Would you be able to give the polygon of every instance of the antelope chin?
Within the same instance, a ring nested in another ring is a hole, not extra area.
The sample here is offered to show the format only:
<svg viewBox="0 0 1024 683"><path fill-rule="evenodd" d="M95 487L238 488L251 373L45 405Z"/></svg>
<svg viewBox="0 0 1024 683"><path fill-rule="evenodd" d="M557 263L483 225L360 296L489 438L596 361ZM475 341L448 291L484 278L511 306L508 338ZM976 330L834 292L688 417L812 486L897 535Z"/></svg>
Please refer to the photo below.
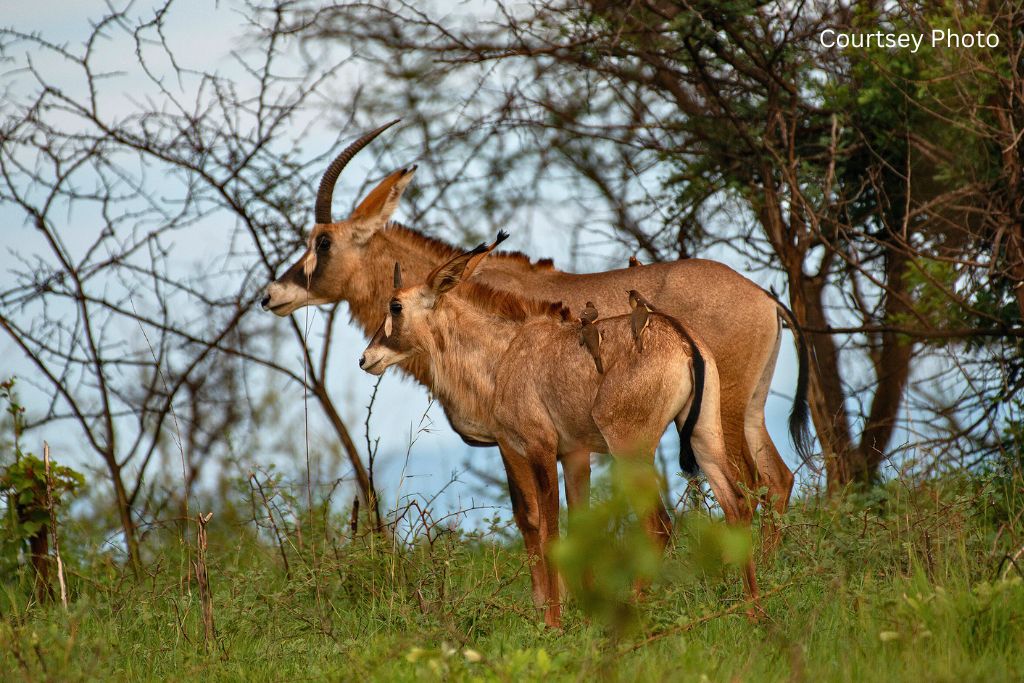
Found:
<svg viewBox="0 0 1024 683"><path fill-rule="evenodd" d="M263 308L283 318L304 306L312 306L330 302L325 299L313 298L309 297L309 292L303 288L290 283L273 282L267 287L266 292L267 302Z"/></svg>
<svg viewBox="0 0 1024 683"><path fill-rule="evenodd" d="M298 308L297 306L292 306L293 302L285 302L277 304L269 304L266 308L266 310L280 317L285 317Z"/></svg>
<svg viewBox="0 0 1024 683"><path fill-rule="evenodd" d="M369 374L377 376L382 375L388 368L401 362L413 355L408 352L399 352L379 346L375 345L366 349L360 361L365 363L359 367Z"/></svg>
<svg viewBox="0 0 1024 683"><path fill-rule="evenodd" d="M384 364L384 358L380 358L371 364L360 369L372 375L379 376L383 374L390 365Z"/></svg>

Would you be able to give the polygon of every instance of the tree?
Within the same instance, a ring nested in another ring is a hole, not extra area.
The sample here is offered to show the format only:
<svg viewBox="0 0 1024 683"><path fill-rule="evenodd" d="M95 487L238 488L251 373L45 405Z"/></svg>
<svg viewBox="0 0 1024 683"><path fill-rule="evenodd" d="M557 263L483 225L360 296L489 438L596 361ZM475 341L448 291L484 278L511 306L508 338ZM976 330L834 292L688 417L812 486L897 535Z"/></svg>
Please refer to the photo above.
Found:
<svg viewBox="0 0 1024 683"><path fill-rule="evenodd" d="M497 5L473 17L400 1L377 7L346 3L301 14L291 25L314 46L358 45L360 57L381 73L371 103L402 101L431 141L430 160L445 169L444 156L464 160L472 178L453 184L445 198L480 192L485 207L545 200L555 186L585 211L568 224L605 234L653 260L688 256L731 245L769 281L782 281L801 326L809 333L815 361L811 379L811 407L832 491L877 478L904 412L942 415L956 427L928 429L923 441L966 435L991 440L978 414L990 414L992 387L981 370L946 361L936 373L936 358L965 352L991 370L996 356L986 338L1015 345L1022 335L1019 315L991 314L1005 309L1017 263L1020 139L1010 136L1019 115L1020 12L1008 7L988 19L985 4L959 3L953 15L966 33L976 24L994 28L1002 38L1000 49L951 59L987 59L967 86L936 75L950 62L934 60L935 51L839 50L822 46L822 30L857 31L891 25L921 32L944 11L919 2L880 7L868 3L700 2L647 1L625 5L596 0ZM967 126L985 145L974 161L935 154ZM997 223L984 227L969 218L989 204L993 181L1002 187ZM1004 160L998 173L984 182L964 172L976 161L987 165L998 147ZM915 376L936 388L959 384L952 396L909 389ZM972 256L979 244L1002 245L999 256L981 261ZM464 95L454 116L444 106L456 91ZM662 169L662 183L650 181Z"/></svg>

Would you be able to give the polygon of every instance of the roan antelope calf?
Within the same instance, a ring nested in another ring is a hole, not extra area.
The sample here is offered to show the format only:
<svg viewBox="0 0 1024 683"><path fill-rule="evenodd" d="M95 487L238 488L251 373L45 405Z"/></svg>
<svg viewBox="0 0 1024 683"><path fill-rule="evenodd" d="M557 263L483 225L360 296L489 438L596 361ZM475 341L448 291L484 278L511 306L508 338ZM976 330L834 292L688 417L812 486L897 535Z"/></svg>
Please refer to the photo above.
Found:
<svg viewBox="0 0 1024 683"><path fill-rule="evenodd" d="M389 366L418 357L428 365L433 391L447 410L467 417L464 423L472 438L498 444L507 473L514 515L530 557L533 598L549 626L561 623L557 572L547 559L548 546L558 538L559 501L556 461L564 459L567 496L581 498L568 463L580 463L580 456L596 452L653 463L655 449L668 423L677 422L683 446L702 468L729 523L749 523L750 514L730 476L720 416L719 375L714 360L677 320L652 310L642 332L644 352L637 351L630 316L622 315L596 320L603 372L599 372L590 349L580 343L581 327L562 304L534 301L469 279L480 262L508 235L501 233L495 243L455 256L432 271L424 284L403 288L400 267L395 265L394 289L385 317L358 363L367 372L379 375ZM670 539L670 520L660 501L644 521L647 532L661 549ZM752 597L758 594L752 559L745 568L745 584Z"/></svg>

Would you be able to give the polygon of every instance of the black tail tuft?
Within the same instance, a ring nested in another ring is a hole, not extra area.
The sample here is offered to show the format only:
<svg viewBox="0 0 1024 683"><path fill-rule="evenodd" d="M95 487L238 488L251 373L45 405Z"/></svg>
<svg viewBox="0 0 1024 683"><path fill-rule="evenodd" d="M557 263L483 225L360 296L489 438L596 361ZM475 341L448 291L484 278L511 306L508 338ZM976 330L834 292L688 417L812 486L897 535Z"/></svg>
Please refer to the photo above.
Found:
<svg viewBox="0 0 1024 683"><path fill-rule="evenodd" d="M813 462L812 455L813 440L810 432L809 421L808 389L809 375L809 349L805 335L797 323L795 316L773 293L764 290L773 300L792 331L797 344L798 366L798 377L793 406L789 418L789 427L790 435L798 455L806 466L813 472L821 471Z"/></svg>
<svg viewBox="0 0 1024 683"><path fill-rule="evenodd" d="M698 473L699 469L691 442L694 429L701 410L704 390L706 366L705 361L692 337L687 332L687 336L693 353L693 372L694 376L693 389L694 395L688 415L679 431L680 448L679 459L680 468L687 476L692 477Z"/></svg>
<svg viewBox="0 0 1024 683"><path fill-rule="evenodd" d="M808 385L809 375L809 352L805 337L794 323L793 327L794 335L798 341L798 356L799 364L797 385L792 408L789 419L789 431L797 452L803 462L813 470L817 469L812 465L812 439L809 427Z"/></svg>
<svg viewBox="0 0 1024 683"><path fill-rule="evenodd" d="M661 313L649 305L645 304L656 314L665 319L682 337L686 339L692 350L693 358L693 389L694 395L686 419L678 431L680 443L679 463L682 471L689 477L693 477L700 471L692 445L693 432L699 417L702 405L705 383L706 363L693 337L682 323L676 318Z"/></svg>
<svg viewBox="0 0 1024 683"><path fill-rule="evenodd" d="M695 476L699 473L699 468L697 463L690 439L684 436L682 428L679 432L680 442L679 464L682 471L686 476L691 478Z"/></svg>

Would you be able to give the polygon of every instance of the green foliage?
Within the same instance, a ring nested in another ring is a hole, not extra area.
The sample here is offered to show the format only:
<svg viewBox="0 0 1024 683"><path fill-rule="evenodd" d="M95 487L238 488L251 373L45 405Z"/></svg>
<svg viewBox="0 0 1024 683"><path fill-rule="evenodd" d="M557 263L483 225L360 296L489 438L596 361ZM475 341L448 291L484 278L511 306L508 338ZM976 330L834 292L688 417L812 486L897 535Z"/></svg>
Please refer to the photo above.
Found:
<svg viewBox="0 0 1024 683"><path fill-rule="evenodd" d="M7 496L7 512L2 529L3 549L2 557L6 560L12 559L9 554L48 525L50 520L47 498L47 481L45 465L41 459L31 454L24 454L19 460L0 471L0 491ZM71 494L84 485L84 476L68 466L62 466L50 462L50 495L54 506L59 507Z"/></svg>
<svg viewBox="0 0 1024 683"><path fill-rule="evenodd" d="M640 520L659 503L659 485L657 472L648 465L617 460L610 470L610 494L586 510L575 512L569 520L569 534L552 550L552 558L585 612L618 634L632 629L636 622L634 590L638 582L649 582L659 570L661 557L646 533Z"/></svg>
<svg viewBox="0 0 1024 683"><path fill-rule="evenodd" d="M1001 396L996 399L1002 401L1001 407L1003 415L1001 420L1002 428L998 435L998 457L985 464L987 470L1005 482L1013 482L1024 473L1024 401L1019 394L1011 393L1007 396ZM1017 362L1018 381L1021 368L1024 363ZM1010 392L1009 388L1004 390Z"/></svg>
<svg viewBox="0 0 1024 683"><path fill-rule="evenodd" d="M922 257L909 262L903 277L903 285L907 294L914 302L913 313L890 314L890 319L885 322L899 326L915 327L923 319L927 325L937 330L959 328L969 324L962 309L950 305L950 292L957 292L959 275L957 267L948 261ZM937 345L947 344L948 340L937 338L932 342Z"/></svg>
<svg viewBox="0 0 1024 683"><path fill-rule="evenodd" d="M610 469L605 494L587 510L575 512L569 519L569 533L553 549L552 556L576 602L586 615L602 626L616 639L635 631L639 623L636 598L638 590L656 578L661 568L662 555L647 533L641 520L659 504L660 483L656 470L647 464L617 460ZM738 569L746 563L751 554L751 538L748 530L735 528L701 514L690 514L684 519L678 542L684 548L674 569L675 580L691 580L697 576L735 579L739 576Z"/></svg>
<svg viewBox="0 0 1024 683"><path fill-rule="evenodd" d="M695 571L701 575L724 579L737 577L739 569L747 563L752 552L751 535L747 529L734 527L700 514L690 514L684 521L682 533L687 553L680 558L682 563L691 565Z"/></svg>
<svg viewBox="0 0 1024 683"><path fill-rule="evenodd" d="M29 540L45 530L50 521L50 509L47 497L47 474L44 461L36 456L22 451L19 444L19 437L24 424L24 408L18 404L13 392L14 378L0 384L0 397L7 402L7 411L12 417L14 429L14 461L0 469L0 492L6 500L5 512L0 523L0 570L7 572L18 566L19 554ZM49 496L55 509L59 509L61 505L85 483L83 475L69 467L59 465L51 460L49 472Z"/></svg>
<svg viewBox="0 0 1024 683"><path fill-rule="evenodd" d="M733 608L742 597L740 577L722 560L741 561L749 547L740 536L705 519L688 520L643 598L633 604L635 631L617 637L573 595L560 633L542 627L529 600L529 574L521 545L509 544L498 531L479 534L448 533L409 543L372 536L343 537L347 516L329 518L327 526L291 531L286 542L294 572L286 578L276 546L249 522L219 510L210 527L208 558L219 644L209 652L203 647L198 594L187 569L188 554L172 529L152 531L153 560L139 581L102 556L70 575L71 610L29 604L22 590L0 587L0 669L8 680L293 680L482 681L520 680L843 681L1013 681L1024 677L1024 593L1019 566L1008 561L1024 543L1024 480L1015 476L955 477L919 484L897 480L885 487L832 502L804 499L780 519L784 539L776 554L757 564L767 618L755 625ZM99 539L68 532L66 541L75 548L96 545ZM630 510L628 489L605 495L627 499L617 512ZM315 560L309 545L320 540ZM596 541L582 551L598 552Z"/></svg>

